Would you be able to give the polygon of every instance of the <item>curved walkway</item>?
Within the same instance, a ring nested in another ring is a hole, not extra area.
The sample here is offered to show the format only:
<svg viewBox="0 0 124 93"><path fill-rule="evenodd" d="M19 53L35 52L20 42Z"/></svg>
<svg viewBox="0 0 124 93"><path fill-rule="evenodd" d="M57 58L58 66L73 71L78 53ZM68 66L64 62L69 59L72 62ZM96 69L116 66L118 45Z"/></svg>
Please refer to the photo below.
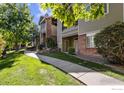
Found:
<svg viewBox="0 0 124 93"><path fill-rule="evenodd" d="M46 56L35 54L37 53L29 52L25 52L26 55L31 56L37 58L38 58L43 61L56 67L66 72L74 77L87 85L124 85L124 82L116 79L112 77L108 76L105 75L90 69L76 64L66 61L65 61L58 59Z"/></svg>

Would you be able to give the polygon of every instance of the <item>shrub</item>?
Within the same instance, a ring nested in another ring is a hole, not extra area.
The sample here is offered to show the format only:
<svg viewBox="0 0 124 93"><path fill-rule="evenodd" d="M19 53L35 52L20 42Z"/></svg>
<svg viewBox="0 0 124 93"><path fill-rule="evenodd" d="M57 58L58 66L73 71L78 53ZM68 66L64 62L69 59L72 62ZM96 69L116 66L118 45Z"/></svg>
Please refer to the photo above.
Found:
<svg viewBox="0 0 124 93"><path fill-rule="evenodd" d="M36 47L33 46L25 48L30 51L35 51L36 49Z"/></svg>
<svg viewBox="0 0 124 93"><path fill-rule="evenodd" d="M56 47L56 43L54 39L52 38L47 38L47 47L50 48L55 48Z"/></svg>
<svg viewBox="0 0 124 93"><path fill-rule="evenodd" d="M3 51L5 46L5 42L2 37L2 35L0 35L0 56L2 52Z"/></svg>
<svg viewBox="0 0 124 93"><path fill-rule="evenodd" d="M112 62L113 63L119 63L124 64L124 23L118 22L114 24L107 27L103 30L95 35L94 41L97 48L98 52L99 53L104 57L108 59L108 61Z"/></svg>
<svg viewBox="0 0 124 93"><path fill-rule="evenodd" d="M75 53L75 48L72 48L72 47L68 49L68 53L74 55Z"/></svg>

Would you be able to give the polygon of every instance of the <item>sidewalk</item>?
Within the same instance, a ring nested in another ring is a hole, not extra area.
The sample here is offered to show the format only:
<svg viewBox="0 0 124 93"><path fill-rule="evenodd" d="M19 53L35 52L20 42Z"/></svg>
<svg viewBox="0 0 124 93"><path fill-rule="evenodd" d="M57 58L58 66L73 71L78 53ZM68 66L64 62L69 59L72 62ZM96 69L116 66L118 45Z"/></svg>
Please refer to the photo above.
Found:
<svg viewBox="0 0 124 93"><path fill-rule="evenodd" d="M29 52L29 53L26 52L25 54L29 56L30 56L41 59L43 61L56 67L66 72L74 77L87 85L124 85L124 82L111 77L105 75L90 69L76 64L66 61L65 61L58 59L54 58L41 55L38 55L34 53Z"/></svg>

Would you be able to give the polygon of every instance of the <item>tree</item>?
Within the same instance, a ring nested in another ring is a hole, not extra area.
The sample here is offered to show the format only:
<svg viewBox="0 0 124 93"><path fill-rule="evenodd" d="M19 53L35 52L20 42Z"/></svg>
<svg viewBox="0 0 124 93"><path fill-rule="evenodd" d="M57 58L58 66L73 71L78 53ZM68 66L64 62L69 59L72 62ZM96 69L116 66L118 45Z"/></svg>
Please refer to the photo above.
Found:
<svg viewBox="0 0 124 93"><path fill-rule="evenodd" d="M4 35L3 36L3 38L6 42L6 46L8 46L8 48L12 48L14 44L13 43L13 39L14 37L12 32L2 29L0 29L0 34Z"/></svg>
<svg viewBox="0 0 124 93"><path fill-rule="evenodd" d="M5 42L2 37L2 35L0 35L0 56L4 48L6 43Z"/></svg>
<svg viewBox="0 0 124 93"><path fill-rule="evenodd" d="M27 5L25 4L1 4L0 7L0 30L1 28L0 32L1 30L0 34L1 32L5 37L5 39L8 45L10 45L10 42L12 46L13 45L17 48L20 46L18 45L23 43L26 44L29 40L31 31L30 31L32 26L33 26L32 20L32 16L30 14L30 10L29 10Z"/></svg>
<svg viewBox="0 0 124 93"><path fill-rule="evenodd" d="M88 20L92 20L97 19L102 16L104 15L104 4L97 3L85 4L81 3L75 4L77 3L73 4L67 3L60 4L62 3L43 3L45 4L41 4L41 8L43 8L45 10L49 8L52 9L52 13L53 17L60 20L64 25L64 26L69 27L73 26L77 20L78 21L79 19Z"/></svg>

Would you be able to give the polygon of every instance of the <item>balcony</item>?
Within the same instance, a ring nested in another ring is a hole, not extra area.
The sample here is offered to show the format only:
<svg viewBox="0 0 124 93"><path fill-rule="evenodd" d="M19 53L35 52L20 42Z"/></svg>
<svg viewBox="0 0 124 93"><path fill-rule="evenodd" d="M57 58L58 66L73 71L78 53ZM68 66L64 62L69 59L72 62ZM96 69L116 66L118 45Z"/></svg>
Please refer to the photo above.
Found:
<svg viewBox="0 0 124 93"><path fill-rule="evenodd" d="M78 26L73 26L73 27L65 29L64 31L63 29L62 35L63 39L65 37L73 36L78 34Z"/></svg>

